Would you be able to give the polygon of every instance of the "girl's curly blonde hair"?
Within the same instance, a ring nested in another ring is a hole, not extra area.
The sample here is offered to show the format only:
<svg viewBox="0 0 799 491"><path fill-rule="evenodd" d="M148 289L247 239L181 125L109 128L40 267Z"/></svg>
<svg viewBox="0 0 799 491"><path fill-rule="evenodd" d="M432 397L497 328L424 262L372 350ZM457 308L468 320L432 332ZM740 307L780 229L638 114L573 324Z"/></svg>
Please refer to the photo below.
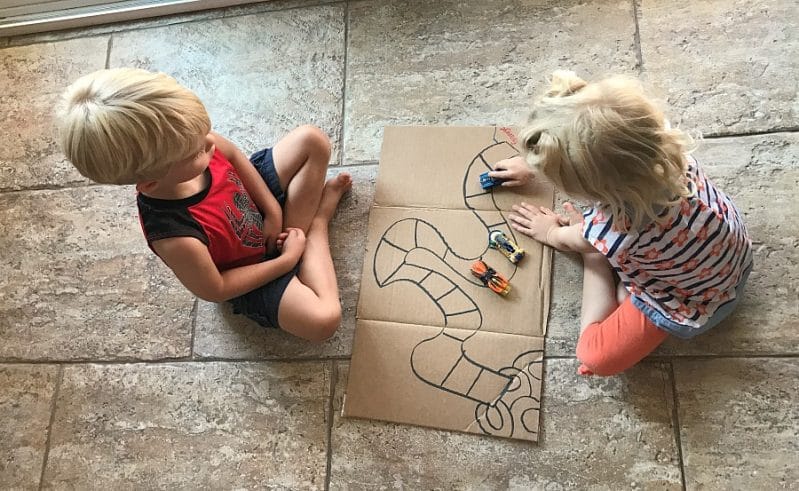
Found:
<svg viewBox="0 0 799 491"><path fill-rule="evenodd" d="M662 112L644 95L640 82L628 77L616 76L589 84L569 71L557 71L553 74L550 88L535 106L521 135L522 153L528 164L537 169L557 187L572 196L609 206L616 230L625 231L638 228L649 221L658 221L658 212L664 208L691 194L684 179L686 168L684 155L694 143L684 132L670 128Z"/></svg>

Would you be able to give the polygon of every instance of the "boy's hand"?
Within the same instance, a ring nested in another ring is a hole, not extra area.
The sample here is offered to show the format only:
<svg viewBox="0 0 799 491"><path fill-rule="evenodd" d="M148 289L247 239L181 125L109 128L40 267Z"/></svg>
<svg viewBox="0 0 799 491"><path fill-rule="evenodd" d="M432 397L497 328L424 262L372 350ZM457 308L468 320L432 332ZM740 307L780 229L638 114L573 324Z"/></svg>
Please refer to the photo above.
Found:
<svg viewBox="0 0 799 491"><path fill-rule="evenodd" d="M282 216L280 217L264 216L263 235L264 235L266 250L267 254L271 254L278 250L277 242L281 234L282 222Z"/></svg>
<svg viewBox="0 0 799 491"><path fill-rule="evenodd" d="M512 158L499 161L494 166L494 170L488 172L489 177L504 180L501 185L506 187L519 186L526 184L532 180L534 175L532 170L521 156L517 156Z"/></svg>
<svg viewBox="0 0 799 491"><path fill-rule="evenodd" d="M281 240L281 257L286 256L292 258L294 265L299 261L304 251L306 244L306 238L304 232L298 228L288 228L285 233L285 237Z"/></svg>

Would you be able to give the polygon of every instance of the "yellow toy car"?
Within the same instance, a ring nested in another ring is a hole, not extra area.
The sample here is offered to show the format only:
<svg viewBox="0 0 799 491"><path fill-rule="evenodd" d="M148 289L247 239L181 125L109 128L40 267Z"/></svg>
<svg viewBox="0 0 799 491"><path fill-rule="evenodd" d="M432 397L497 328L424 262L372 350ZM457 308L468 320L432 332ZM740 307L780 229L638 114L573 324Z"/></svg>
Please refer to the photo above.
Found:
<svg viewBox="0 0 799 491"><path fill-rule="evenodd" d="M507 237L503 232L496 230L489 232L489 245L503 253L512 263L516 264L524 257L525 251Z"/></svg>

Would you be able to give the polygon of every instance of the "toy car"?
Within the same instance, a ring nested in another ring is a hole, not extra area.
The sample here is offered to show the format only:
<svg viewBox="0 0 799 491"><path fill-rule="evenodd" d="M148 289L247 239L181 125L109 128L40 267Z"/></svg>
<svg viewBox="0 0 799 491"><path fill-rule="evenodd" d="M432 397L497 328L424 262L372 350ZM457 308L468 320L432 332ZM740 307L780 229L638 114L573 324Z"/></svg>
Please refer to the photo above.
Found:
<svg viewBox="0 0 799 491"><path fill-rule="evenodd" d="M500 185L505 180L490 177L487 171L479 176L482 189L487 190Z"/></svg>
<svg viewBox="0 0 799 491"><path fill-rule="evenodd" d="M483 284L496 293L505 297L510 292L511 286L506 278L489 266L481 260L477 260L472 264L471 269L472 274L481 280Z"/></svg>
<svg viewBox="0 0 799 491"><path fill-rule="evenodd" d="M516 264L524 257L525 251L507 237L503 232L496 230L489 232L489 245L503 253L512 263Z"/></svg>

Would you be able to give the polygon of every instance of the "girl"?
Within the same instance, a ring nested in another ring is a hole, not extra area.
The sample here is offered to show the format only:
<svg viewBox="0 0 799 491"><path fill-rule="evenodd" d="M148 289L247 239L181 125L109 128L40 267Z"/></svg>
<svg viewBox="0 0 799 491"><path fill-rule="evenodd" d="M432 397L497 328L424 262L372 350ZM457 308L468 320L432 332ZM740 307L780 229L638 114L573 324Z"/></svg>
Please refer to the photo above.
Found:
<svg viewBox="0 0 799 491"><path fill-rule="evenodd" d="M614 77L588 84L571 72L558 71L553 74L552 86L536 105L521 136L522 156L498 162L489 176L506 180L504 186L522 185L540 174L570 196L594 204L583 214L569 202L563 204L568 216L524 203L514 206L510 218L515 229L559 250L582 253L584 272L580 335L576 350L581 374L613 375L626 370L650 353L671 334L687 339L711 329L730 314L741 297L752 263L751 243L740 214L730 199L706 177L696 160L685 152L692 141L683 133L670 127L654 104L644 96L639 83L624 77Z"/></svg>

